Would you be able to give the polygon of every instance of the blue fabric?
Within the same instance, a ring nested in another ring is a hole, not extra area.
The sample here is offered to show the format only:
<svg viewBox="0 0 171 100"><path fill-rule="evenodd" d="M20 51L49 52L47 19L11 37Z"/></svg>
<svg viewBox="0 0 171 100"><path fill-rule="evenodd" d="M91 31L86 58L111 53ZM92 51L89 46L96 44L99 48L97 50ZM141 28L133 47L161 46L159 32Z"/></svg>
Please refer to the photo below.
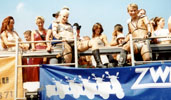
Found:
<svg viewBox="0 0 171 100"><path fill-rule="evenodd" d="M52 29L52 23L51 23L48 29Z"/></svg>
<svg viewBox="0 0 171 100"><path fill-rule="evenodd" d="M42 67L40 67L40 74L41 96L41 100L96 100L149 100L171 100L171 67L171 63L163 63L165 64L157 63L152 63L154 64L149 64L132 67L124 67L120 68L92 69L76 68L57 66L52 66L42 65Z"/></svg>
<svg viewBox="0 0 171 100"><path fill-rule="evenodd" d="M52 45L58 44L59 43L63 43L61 42L51 42ZM59 40L57 39L53 37L53 40Z"/></svg>

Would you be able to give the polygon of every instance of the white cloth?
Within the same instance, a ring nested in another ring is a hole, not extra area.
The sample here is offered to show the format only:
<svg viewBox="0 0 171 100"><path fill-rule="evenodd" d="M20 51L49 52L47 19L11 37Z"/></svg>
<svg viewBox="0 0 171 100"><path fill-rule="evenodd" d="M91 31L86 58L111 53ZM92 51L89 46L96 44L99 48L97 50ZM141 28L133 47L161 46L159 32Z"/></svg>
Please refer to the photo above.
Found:
<svg viewBox="0 0 171 100"><path fill-rule="evenodd" d="M23 88L30 92L32 92L37 91L40 87L40 82L24 82L23 84Z"/></svg>
<svg viewBox="0 0 171 100"><path fill-rule="evenodd" d="M168 29L159 29L161 30L154 31L153 36L163 36L164 37L169 35L169 33ZM158 43L159 42L170 40L169 38L161 38L157 39Z"/></svg>
<svg viewBox="0 0 171 100"><path fill-rule="evenodd" d="M101 60L103 64L109 63L109 61L106 55L100 55ZM96 62L93 56L92 57L92 65L95 66L96 66Z"/></svg>

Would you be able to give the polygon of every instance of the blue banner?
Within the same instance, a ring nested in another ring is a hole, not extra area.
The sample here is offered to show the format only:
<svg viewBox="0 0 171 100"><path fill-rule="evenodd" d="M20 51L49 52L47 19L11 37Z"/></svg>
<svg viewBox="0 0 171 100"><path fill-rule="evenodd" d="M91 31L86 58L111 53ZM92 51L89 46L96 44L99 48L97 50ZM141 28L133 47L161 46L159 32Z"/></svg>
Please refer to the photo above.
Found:
<svg viewBox="0 0 171 100"><path fill-rule="evenodd" d="M52 66L42 65L42 67L40 67L40 72L41 100L171 100L171 63L152 63L154 64L139 65L141 66L131 67L110 68L102 69L93 69L75 68L59 66Z"/></svg>

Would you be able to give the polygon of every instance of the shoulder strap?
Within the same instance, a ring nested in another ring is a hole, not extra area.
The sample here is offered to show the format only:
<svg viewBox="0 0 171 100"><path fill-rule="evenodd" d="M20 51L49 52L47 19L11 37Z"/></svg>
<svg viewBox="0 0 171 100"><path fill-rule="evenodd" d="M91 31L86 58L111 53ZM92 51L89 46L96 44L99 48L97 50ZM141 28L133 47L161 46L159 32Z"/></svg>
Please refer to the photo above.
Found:
<svg viewBox="0 0 171 100"><path fill-rule="evenodd" d="M35 30L36 33L40 35L38 36L40 36L42 40L45 40L45 36L40 34L38 31L39 30Z"/></svg>

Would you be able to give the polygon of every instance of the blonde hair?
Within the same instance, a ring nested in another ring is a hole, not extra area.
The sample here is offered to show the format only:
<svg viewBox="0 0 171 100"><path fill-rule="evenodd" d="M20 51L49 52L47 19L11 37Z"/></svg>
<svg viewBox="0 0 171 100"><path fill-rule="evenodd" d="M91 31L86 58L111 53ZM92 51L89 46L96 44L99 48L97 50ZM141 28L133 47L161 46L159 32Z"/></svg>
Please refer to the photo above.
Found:
<svg viewBox="0 0 171 100"><path fill-rule="evenodd" d="M132 3L128 5L127 10L128 12L130 8L136 8L138 11L138 5L133 3Z"/></svg>
<svg viewBox="0 0 171 100"><path fill-rule="evenodd" d="M38 19L39 19L43 21L44 24L44 18L41 16L37 16L36 19L36 24Z"/></svg>
<svg viewBox="0 0 171 100"><path fill-rule="evenodd" d="M68 15L69 15L69 10L65 9L62 9L60 12L60 16L62 14L63 16L64 13Z"/></svg>
<svg viewBox="0 0 171 100"><path fill-rule="evenodd" d="M61 9L64 10L69 10L67 11L71 10L66 6L65 6Z"/></svg>

